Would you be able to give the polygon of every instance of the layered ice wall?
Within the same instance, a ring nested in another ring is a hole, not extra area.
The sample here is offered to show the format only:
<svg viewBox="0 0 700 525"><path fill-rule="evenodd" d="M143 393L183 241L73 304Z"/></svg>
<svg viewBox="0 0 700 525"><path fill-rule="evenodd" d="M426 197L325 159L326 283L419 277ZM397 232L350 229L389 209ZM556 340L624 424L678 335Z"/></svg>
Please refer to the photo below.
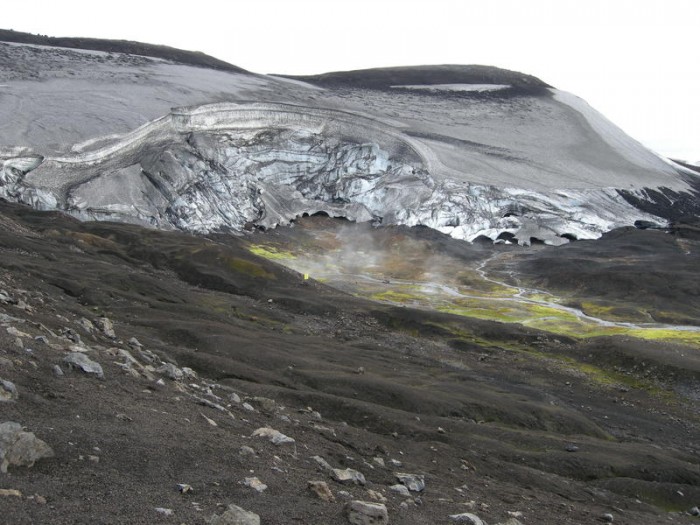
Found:
<svg viewBox="0 0 700 525"><path fill-rule="evenodd" d="M61 208L80 218L119 220L202 233L220 230L238 230L255 225L267 228L288 223L300 215L323 212L357 221L374 221L385 224L425 225L468 241L483 236L494 240L506 233L527 245L533 238L558 245L570 238L594 238L614 227L654 218L633 208L612 189L584 189L543 192L473 183L453 177L427 146L380 121L336 111L290 105L253 103L249 104L220 104L177 110L126 135L76 145L70 155L43 158L19 151L4 154L0 196L45 209Z"/></svg>

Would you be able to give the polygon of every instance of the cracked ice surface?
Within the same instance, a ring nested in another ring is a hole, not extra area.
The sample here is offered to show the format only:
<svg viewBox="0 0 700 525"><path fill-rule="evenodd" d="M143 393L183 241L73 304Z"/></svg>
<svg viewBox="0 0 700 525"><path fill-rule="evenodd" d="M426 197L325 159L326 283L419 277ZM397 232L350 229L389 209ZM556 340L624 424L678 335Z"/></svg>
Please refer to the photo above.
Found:
<svg viewBox="0 0 700 525"><path fill-rule="evenodd" d="M626 203L613 189L540 192L472 183L431 175L441 169L440 161L417 142L378 122L295 106L263 104L224 104L180 110L100 146L84 145L71 155L43 159L29 154L8 156L3 161L3 196L44 209L62 207L79 218L119 220L196 232L240 230L250 224L269 228L288 223L304 213L324 212L357 221L376 221L385 224L425 225L467 241L482 235L494 239L503 232L512 233L518 241L527 245L532 237L557 245L564 233L579 238L595 238L611 228L641 219L654 220Z"/></svg>

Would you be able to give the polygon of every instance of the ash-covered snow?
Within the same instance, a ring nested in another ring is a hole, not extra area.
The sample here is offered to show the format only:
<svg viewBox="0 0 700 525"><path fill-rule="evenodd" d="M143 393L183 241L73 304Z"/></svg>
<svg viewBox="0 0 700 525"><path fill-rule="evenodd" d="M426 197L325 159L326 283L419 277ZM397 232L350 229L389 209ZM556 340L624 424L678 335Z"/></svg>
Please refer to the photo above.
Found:
<svg viewBox="0 0 700 525"><path fill-rule="evenodd" d="M556 244L568 238L596 238L609 229L639 221L664 222L637 209L619 196L618 189L645 196L644 188L666 187L681 192L689 189L678 169L637 143L578 98L551 88L548 95L460 100L456 97L421 96L420 89L489 89L504 86L472 84L410 85L404 90L320 89L301 82L258 75L207 70L143 57L0 44L3 89L0 110L0 196L43 209L63 209L83 219L111 219L198 232L284 225L305 213L323 212L357 221L429 226L464 240L484 236L494 239L506 231L525 245L533 238Z"/></svg>

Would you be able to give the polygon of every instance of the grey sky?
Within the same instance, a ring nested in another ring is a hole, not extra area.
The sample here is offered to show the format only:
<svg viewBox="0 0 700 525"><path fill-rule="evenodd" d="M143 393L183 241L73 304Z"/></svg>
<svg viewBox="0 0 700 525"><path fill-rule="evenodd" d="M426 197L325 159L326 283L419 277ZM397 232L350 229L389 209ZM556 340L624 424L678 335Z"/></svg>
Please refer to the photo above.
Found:
<svg viewBox="0 0 700 525"><path fill-rule="evenodd" d="M0 27L55 36L84 36L128 39L199 50L255 72L302 74L386 66L451 63L494 65L531 74L583 98L635 138L663 155L700 162L700 45L697 41L700 18L700 3L695 0L526 0L351 0L223 0L171 1L125 0L110 4L81 0L9 0L3 3Z"/></svg>

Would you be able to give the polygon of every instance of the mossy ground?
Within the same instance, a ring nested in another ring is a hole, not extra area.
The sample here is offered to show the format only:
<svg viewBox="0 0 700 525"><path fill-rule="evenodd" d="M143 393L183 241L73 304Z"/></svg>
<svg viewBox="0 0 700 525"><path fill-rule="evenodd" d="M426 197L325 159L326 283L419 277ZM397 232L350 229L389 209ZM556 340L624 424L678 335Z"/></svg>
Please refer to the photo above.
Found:
<svg viewBox="0 0 700 525"><path fill-rule="evenodd" d="M655 341L664 341L682 344L700 349L700 331L676 329L671 325L660 328L635 325L654 322L654 316L642 306L594 299L580 301L545 290L517 287L511 276L503 275L503 280L486 278L478 269L479 260L465 266L463 260L446 256L437 257L426 243L400 235L351 250L338 236L307 228L303 241L293 244L288 242L249 244L249 250L256 255L278 262L313 278L358 296L382 302L428 309L476 319L519 324L558 335L580 339L620 335Z"/></svg>
<svg viewBox="0 0 700 525"><path fill-rule="evenodd" d="M270 260L280 261L296 259L296 255L289 251L281 250L273 246L258 244L252 244L247 247L251 253Z"/></svg>

